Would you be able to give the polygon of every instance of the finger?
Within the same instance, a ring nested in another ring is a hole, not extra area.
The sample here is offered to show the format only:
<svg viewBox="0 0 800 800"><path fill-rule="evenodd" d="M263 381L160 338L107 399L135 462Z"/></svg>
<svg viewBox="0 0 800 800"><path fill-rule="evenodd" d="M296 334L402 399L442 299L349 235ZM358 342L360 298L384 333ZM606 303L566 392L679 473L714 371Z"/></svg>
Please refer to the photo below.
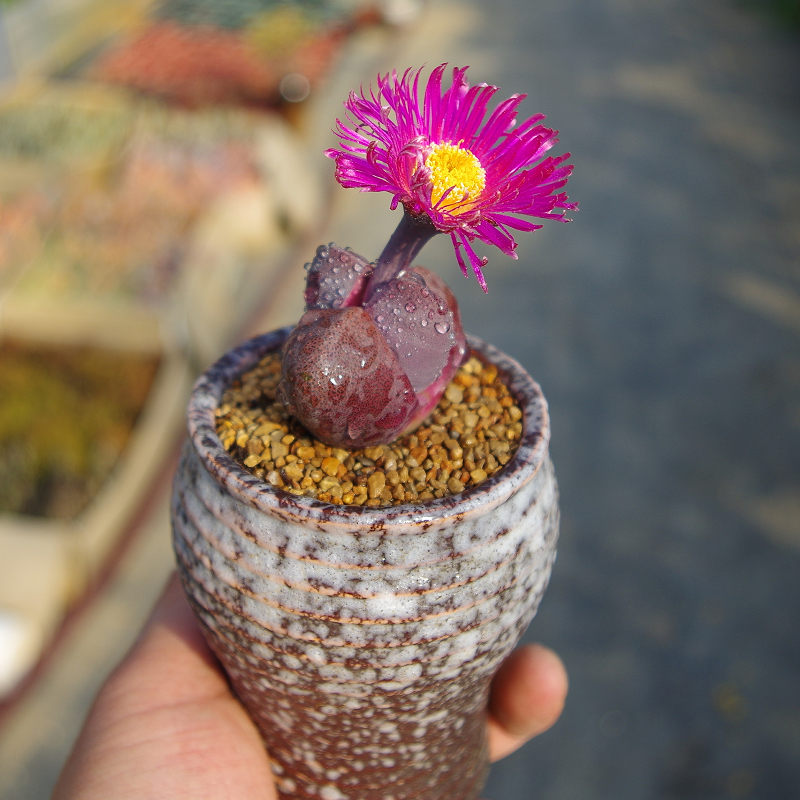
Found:
<svg viewBox="0 0 800 800"><path fill-rule="evenodd" d="M206 645L177 578L172 577L136 644L101 690L59 780L54 797L60 800L103 800L112 797L122 800L148 800L154 796L206 800L217 797L277 800L268 759L256 727L232 695L221 669Z"/></svg>
<svg viewBox="0 0 800 800"><path fill-rule="evenodd" d="M492 761L499 760L514 751L531 738L549 729L559 717L563 708L568 689L567 673L561 660L553 651L541 645L536 644L521 646L507 658L493 680L489 704L489 737L490 757Z"/></svg>
<svg viewBox="0 0 800 800"><path fill-rule="evenodd" d="M173 573L142 632L129 654L111 677L106 687L106 694L114 694L118 686L126 699L126 703L142 703L148 706L158 705L163 701L176 705L185 701L196 701L229 693L227 682L215 657L206 643L186 597L177 574Z"/></svg>
<svg viewBox="0 0 800 800"><path fill-rule="evenodd" d="M154 627L163 625L172 631L187 644L204 656L209 652L208 648L190 606L177 573L173 572L168 581L142 632L141 639L148 635Z"/></svg>

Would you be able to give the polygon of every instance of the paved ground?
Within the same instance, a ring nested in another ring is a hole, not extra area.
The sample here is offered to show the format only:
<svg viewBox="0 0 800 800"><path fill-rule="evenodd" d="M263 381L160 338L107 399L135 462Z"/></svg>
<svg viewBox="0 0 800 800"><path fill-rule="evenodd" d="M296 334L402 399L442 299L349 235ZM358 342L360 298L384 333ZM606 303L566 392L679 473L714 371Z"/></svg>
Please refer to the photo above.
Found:
<svg viewBox="0 0 800 800"><path fill-rule="evenodd" d="M722 0L567 0L532 2L493 2L489 26L473 38L490 80L510 90L529 90L532 109L546 111L577 164L571 194L582 203L573 225L526 238L515 268L494 257L488 302L456 281L469 327L518 357L540 381L551 403L554 432L552 450L563 495L563 538L553 582L530 634L559 649L571 670L572 693L564 718L550 734L497 769L486 794L494 800L630 800L745 797L781 800L800 796L800 213L800 40L780 33Z"/></svg>
<svg viewBox="0 0 800 800"><path fill-rule="evenodd" d="M430 244L422 259L445 275L458 294L466 327L518 358L541 382L552 406L553 452L563 496L563 539L551 587L529 634L561 651L570 669L572 689L565 715L553 731L495 768L485 795L493 800L616 800L752 798L779 800L800 797L800 270L800 40L723 0L494 0L489 11L466 16L464 32L446 46L424 53L430 36L415 49L431 65L445 58L472 64L474 76L529 95L525 112L545 111L575 159L571 195L582 203L573 225L550 227L522 240L517 264L490 252L488 298L457 274L447 240Z"/></svg>
<svg viewBox="0 0 800 800"><path fill-rule="evenodd" d="M528 91L526 114L544 110L575 158L571 195L582 204L572 226L554 225L521 241L518 263L491 252L488 297L458 275L447 240L432 242L422 258L455 286L467 327L518 358L539 379L550 401L554 432L552 449L563 495L562 543L551 587L529 634L561 651L571 673L571 696L558 726L495 768L485 794L492 800L715 800L725 798L788 800L800 795L800 276L800 41L724 0L494 0L490 8L436 0L420 33L398 46L398 64L471 63L473 78L499 84L505 92ZM0 782L0 798L45 799L94 685L134 630L157 582L141 565L167 566L163 514L156 514L109 595L108 618L123 633L79 647L80 630L58 662L0 742L0 772L13 777ZM378 250L398 218L385 211L385 199L342 192L328 237L370 255Z"/></svg>

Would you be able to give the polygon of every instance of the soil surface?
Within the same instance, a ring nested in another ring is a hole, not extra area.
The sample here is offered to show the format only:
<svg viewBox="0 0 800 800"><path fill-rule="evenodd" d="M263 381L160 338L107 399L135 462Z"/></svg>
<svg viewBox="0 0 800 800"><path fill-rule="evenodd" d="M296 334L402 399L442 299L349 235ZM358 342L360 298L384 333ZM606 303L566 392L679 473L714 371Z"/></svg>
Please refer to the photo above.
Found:
<svg viewBox="0 0 800 800"><path fill-rule="evenodd" d="M378 445L354 451L331 447L315 438L275 400L281 373L281 354L270 353L226 390L217 413L217 429L224 447L249 471L279 489L339 505L389 506L423 502L459 493L486 480L501 469L515 453L522 431L522 412L495 367L472 356L460 369L433 411L417 429L387 445Z"/></svg>

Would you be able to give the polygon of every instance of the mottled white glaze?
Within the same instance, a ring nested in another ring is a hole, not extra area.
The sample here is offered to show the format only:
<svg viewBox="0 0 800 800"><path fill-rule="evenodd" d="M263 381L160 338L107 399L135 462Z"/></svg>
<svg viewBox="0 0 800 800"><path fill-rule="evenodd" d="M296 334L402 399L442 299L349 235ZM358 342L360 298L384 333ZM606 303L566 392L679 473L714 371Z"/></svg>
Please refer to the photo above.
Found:
<svg viewBox="0 0 800 800"><path fill-rule="evenodd" d="M274 490L239 466L222 447L214 429L214 411L226 386L265 353L282 345L288 328L249 341L222 358L197 383L189 406L189 433L173 492L173 537L180 573L206 636L228 672L235 689L260 729L271 755L281 797L329 800L475 800L486 774L485 711L489 680L533 617L549 578L558 532L557 486L548 454L549 422L542 392L516 362L477 340L469 339L473 352L497 365L523 409L523 437L517 454L498 475L456 497L388 509L336 506Z"/></svg>

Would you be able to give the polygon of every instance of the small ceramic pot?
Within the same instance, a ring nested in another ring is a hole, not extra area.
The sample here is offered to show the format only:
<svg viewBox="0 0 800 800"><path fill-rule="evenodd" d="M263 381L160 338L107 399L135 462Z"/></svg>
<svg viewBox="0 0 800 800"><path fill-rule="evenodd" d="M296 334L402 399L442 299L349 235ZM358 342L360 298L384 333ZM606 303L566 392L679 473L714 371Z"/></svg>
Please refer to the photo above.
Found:
<svg viewBox="0 0 800 800"><path fill-rule="evenodd" d="M236 692L260 730L271 758L281 797L332 800L475 800L487 775L486 708L490 680L532 618L547 584L555 554L559 517L556 480L548 455L549 425L546 403L538 386L516 362L475 338L468 339L474 355L496 365L523 410L523 433L517 453L500 472L476 488L422 504L383 508L338 506L281 492L250 474L227 454L216 433L214 412L231 381L285 341L289 328L257 337L230 351L198 380L189 403L189 434L173 490L173 536L178 566L187 593L210 644L224 666Z"/></svg>

